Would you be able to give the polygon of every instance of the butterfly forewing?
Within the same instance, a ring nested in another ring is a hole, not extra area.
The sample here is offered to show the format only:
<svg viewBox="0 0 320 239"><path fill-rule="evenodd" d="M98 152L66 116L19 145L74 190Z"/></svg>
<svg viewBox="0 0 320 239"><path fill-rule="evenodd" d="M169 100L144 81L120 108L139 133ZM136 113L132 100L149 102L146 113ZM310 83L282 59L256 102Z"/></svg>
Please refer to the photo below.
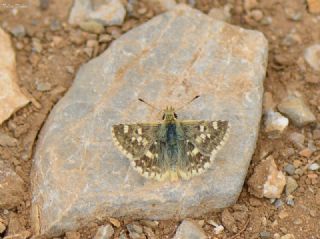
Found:
<svg viewBox="0 0 320 239"><path fill-rule="evenodd" d="M229 134L230 125L228 121L207 121L201 120L203 121L182 121L181 126L186 136L199 150L203 155L211 156L214 152L219 150L224 144L228 138Z"/></svg>
<svg viewBox="0 0 320 239"><path fill-rule="evenodd" d="M142 156L148 148L150 148L156 139L156 135L160 125L160 123L150 124L146 124L140 123L142 124L120 124L112 126L112 135L115 143L119 148L128 158L133 159L137 158Z"/></svg>

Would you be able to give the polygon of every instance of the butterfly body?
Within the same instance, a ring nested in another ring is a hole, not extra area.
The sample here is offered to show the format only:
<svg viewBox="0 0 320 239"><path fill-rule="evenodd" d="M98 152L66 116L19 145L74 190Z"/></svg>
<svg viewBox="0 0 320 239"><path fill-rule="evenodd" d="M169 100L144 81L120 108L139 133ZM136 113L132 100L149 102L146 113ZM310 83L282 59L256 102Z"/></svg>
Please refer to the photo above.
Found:
<svg viewBox="0 0 320 239"><path fill-rule="evenodd" d="M213 161L215 154L222 146L228 137L230 125L227 121L182 120L178 120L173 107L167 107L164 111L162 122L129 124L121 124L112 126L112 134L114 142L118 147L131 161L132 166L143 176L149 178L153 178L160 181L169 178L174 181L179 178L188 179L193 176L201 174L208 169Z"/></svg>

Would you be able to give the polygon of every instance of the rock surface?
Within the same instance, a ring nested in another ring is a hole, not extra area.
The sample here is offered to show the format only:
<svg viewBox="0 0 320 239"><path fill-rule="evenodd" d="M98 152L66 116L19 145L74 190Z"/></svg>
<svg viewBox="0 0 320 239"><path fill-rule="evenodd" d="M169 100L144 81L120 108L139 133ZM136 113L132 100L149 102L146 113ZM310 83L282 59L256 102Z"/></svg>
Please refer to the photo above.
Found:
<svg viewBox="0 0 320 239"><path fill-rule="evenodd" d="M16 82L17 80L16 66L15 53L12 47L11 41L9 35L7 34L0 28L0 124L11 116L11 114L27 104L29 101L22 93L19 88Z"/></svg>
<svg viewBox="0 0 320 239"><path fill-rule="evenodd" d="M207 239L207 237L202 229L197 223L188 220L184 220L180 225L177 230L175 236L174 235L173 239Z"/></svg>
<svg viewBox="0 0 320 239"><path fill-rule="evenodd" d="M185 6L179 6L172 11L165 13L130 31L111 44L107 51L81 68L72 87L62 100L55 106L40 134L35 154L32 174L33 196L32 216L34 229L38 233L54 235L76 228L98 216L141 218L156 220L161 219L194 217L215 209L227 207L236 201L241 190L251 158L255 148L261 115L263 87L268 49L266 40L261 33L242 29L213 19L197 11ZM130 165L129 160L121 154L113 144L111 138L111 125L123 122L145 122L159 120L159 112L138 101L139 96L159 108L163 108L167 105L180 106L199 93L201 97L178 112L180 119L228 119L232 126L228 142L217 156L215 162L207 172L188 181L180 180L173 182L158 182L141 177Z"/></svg>
<svg viewBox="0 0 320 239"><path fill-rule="evenodd" d="M19 204L23 198L25 190L25 188L24 181L12 170L10 166L0 159L0 208L4 208L9 209L19 205Z"/></svg>
<svg viewBox="0 0 320 239"><path fill-rule="evenodd" d="M280 198L282 192L286 184L286 180L285 176L282 172L278 170L273 157L269 156L268 158L262 161L256 166L253 174L248 181L249 191L253 195L260 198L264 197L269 198Z"/></svg>
<svg viewBox="0 0 320 239"><path fill-rule="evenodd" d="M85 21L92 20L97 21L106 26L119 25L123 23L126 13L126 11L121 1L119 0L107 0L103 1L83 0L75 0L69 16L69 23L78 25Z"/></svg>

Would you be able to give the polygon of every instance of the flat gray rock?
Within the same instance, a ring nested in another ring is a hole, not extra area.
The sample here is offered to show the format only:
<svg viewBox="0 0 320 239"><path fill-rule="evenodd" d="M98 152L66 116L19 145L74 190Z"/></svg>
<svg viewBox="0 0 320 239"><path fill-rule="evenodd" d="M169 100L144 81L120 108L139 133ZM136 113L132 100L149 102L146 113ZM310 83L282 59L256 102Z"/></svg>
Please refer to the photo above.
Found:
<svg viewBox="0 0 320 239"><path fill-rule="evenodd" d="M54 108L41 132L36 149L32 174L33 195L32 216L34 229L40 234L57 235L66 230L72 230L98 217L120 217L152 219L160 219L196 217L206 212L227 207L236 201L241 190L256 143L262 109L263 80L265 76L268 49L265 37L259 32L247 30L218 21L186 6L179 6L173 10L157 17L125 34L112 44L105 53L83 66L79 71L73 85L66 95ZM216 119L229 120L232 124L229 140L219 153L213 165L207 172L188 181L181 180L160 182L146 179L138 174L130 165L129 160L119 152L112 142L110 127L114 124L152 121L159 120L159 112L138 101L139 96L159 108L171 105L178 108L197 94L202 96L178 112L179 119Z"/></svg>

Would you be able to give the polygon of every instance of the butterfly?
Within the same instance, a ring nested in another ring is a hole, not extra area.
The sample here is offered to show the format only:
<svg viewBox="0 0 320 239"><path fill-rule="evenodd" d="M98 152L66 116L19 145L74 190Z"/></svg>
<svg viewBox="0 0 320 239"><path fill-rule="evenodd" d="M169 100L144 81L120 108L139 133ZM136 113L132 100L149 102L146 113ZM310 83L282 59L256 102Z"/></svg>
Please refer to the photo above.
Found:
<svg viewBox="0 0 320 239"><path fill-rule="evenodd" d="M163 111L163 116L162 121L149 123L123 124L112 125L112 136L114 143L119 149L131 162L131 164L136 171L146 178L151 178L160 181L167 179L176 180L180 178L187 180L194 176L199 175L206 171L211 165L214 160L216 154L226 142L229 135L230 125L229 121L183 120L178 120L174 107L166 107Z"/></svg>

